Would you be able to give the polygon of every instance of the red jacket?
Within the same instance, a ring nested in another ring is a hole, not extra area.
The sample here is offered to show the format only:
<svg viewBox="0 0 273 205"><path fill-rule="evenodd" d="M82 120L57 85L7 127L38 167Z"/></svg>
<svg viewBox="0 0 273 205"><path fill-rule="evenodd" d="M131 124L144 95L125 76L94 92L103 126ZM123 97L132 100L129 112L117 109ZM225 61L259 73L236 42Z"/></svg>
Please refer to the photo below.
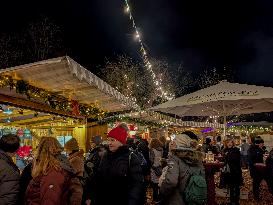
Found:
<svg viewBox="0 0 273 205"><path fill-rule="evenodd" d="M64 170L60 171L52 170L45 176L37 177L31 180L30 184L28 186L25 197L25 204L28 205L81 205L82 191L81 185L78 179L70 176L69 172Z"/></svg>

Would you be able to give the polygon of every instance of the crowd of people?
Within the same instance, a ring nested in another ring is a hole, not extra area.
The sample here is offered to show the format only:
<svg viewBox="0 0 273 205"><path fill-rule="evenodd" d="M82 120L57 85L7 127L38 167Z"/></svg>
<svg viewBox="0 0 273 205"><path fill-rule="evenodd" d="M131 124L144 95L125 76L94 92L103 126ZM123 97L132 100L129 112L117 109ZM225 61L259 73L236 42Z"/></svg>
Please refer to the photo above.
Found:
<svg viewBox="0 0 273 205"><path fill-rule="evenodd" d="M273 187L273 151L270 152L266 160L267 174L262 176L256 168L255 163L264 163L264 146L262 138L258 137L253 138L251 145L244 141L240 149L236 147L233 140L228 138L223 145L220 138L217 138L217 143L213 143L209 138L202 147L198 146L198 138L194 133L187 131L176 136L170 141L166 141L166 137L154 138L149 142L139 137L128 138L128 128L122 124L110 131L106 142L99 136L93 137L91 149L86 155L80 149L77 141L73 138L67 142L63 149L55 137L42 137L36 150L32 161L21 171L17 168L12 159L15 155L20 145L20 138L11 134L3 136L0 140L0 205L107 205L111 204L126 205L146 205L146 192L148 187L152 187L154 204L163 205L183 205L189 204L202 205L207 203L207 186L203 164L205 152L212 152L217 155L221 154L225 166L222 170L220 186L230 189L230 204L239 204L240 194L240 187L243 183L242 167L249 168L253 183L253 192L256 200L259 200L259 184L265 178L271 191Z"/></svg>

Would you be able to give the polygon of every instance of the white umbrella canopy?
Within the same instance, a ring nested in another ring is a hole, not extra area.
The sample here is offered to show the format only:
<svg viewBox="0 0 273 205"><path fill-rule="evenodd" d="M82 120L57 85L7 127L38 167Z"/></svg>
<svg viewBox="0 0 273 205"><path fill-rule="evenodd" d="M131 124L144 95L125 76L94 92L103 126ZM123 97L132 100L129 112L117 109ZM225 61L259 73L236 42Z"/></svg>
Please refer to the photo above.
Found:
<svg viewBox="0 0 273 205"><path fill-rule="evenodd" d="M267 112L273 111L273 88L267 87L243 84L234 83L230 83L226 81L221 81L219 84L209 87L175 99L162 104L155 107L151 108L151 110L174 114L178 116L224 116L224 137L226 134L226 117L232 115L236 115L256 113Z"/></svg>
<svg viewBox="0 0 273 205"><path fill-rule="evenodd" d="M152 110L164 112L174 114L180 116L224 116L247 114L255 113L268 112L273 111L273 88L267 87L243 84L234 83L230 83L222 80L219 84L209 87L181 97L175 99L151 108Z"/></svg>

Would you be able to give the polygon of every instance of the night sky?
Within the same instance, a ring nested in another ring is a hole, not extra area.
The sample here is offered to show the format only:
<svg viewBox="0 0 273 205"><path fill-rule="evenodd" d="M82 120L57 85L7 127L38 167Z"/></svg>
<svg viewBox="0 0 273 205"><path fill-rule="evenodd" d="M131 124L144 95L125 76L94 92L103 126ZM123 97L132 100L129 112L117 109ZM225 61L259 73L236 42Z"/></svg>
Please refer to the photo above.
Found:
<svg viewBox="0 0 273 205"><path fill-rule="evenodd" d="M220 71L231 69L236 82L273 86L273 0L206 0L131 0L131 8L142 37L151 57L167 59L170 63L175 62L183 62L185 67L197 75L202 69L215 67ZM52 18L62 29L66 46L69 50L69 55L81 64L96 72L96 66L102 64L105 57L110 57L118 54L125 53L137 59L139 58L138 45L134 40L133 31L128 17L124 12L124 0L54 0L39 1L29 0L25 1L19 0L1 1L0 14L0 34L20 31L30 22L42 15Z"/></svg>

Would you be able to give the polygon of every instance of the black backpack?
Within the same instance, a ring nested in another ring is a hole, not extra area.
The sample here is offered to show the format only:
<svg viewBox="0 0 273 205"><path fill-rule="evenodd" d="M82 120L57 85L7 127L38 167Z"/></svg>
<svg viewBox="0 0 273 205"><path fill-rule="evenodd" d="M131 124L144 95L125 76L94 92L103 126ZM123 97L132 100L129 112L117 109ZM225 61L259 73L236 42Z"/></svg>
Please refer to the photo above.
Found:
<svg viewBox="0 0 273 205"><path fill-rule="evenodd" d="M143 154L138 148L134 150L135 149L130 148L129 161L129 165L130 167L130 163L132 156L132 154L134 154L140 163L142 170L144 176L148 175L148 174L150 170L149 162L146 160Z"/></svg>
<svg viewBox="0 0 273 205"><path fill-rule="evenodd" d="M89 155L84 164L84 168L83 177L80 178L81 183L84 187L88 182L90 182L96 173L99 167L99 165L101 161L101 157L99 156L99 152L101 148L102 147L95 147L91 152L90 150Z"/></svg>

